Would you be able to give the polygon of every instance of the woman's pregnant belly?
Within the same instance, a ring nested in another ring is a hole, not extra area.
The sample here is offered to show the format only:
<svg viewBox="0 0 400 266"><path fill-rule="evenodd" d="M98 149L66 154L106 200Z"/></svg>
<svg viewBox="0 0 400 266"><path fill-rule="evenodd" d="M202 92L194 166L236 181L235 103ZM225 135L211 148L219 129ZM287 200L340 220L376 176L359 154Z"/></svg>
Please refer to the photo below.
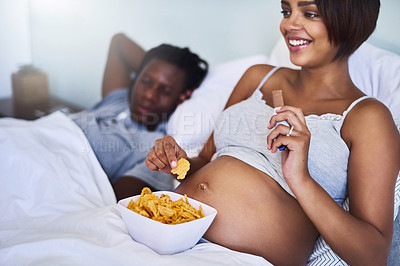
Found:
<svg viewBox="0 0 400 266"><path fill-rule="evenodd" d="M217 216L204 237L213 242L235 250L261 256L275 265L305 265L312 251L313 246L318 233L296 200L280 187L280 185L269 176L253 167L239 160L229 156L222 156L208 164L187 178L177 188L175 192L187 195L216 208L218 212Z"/></svg>

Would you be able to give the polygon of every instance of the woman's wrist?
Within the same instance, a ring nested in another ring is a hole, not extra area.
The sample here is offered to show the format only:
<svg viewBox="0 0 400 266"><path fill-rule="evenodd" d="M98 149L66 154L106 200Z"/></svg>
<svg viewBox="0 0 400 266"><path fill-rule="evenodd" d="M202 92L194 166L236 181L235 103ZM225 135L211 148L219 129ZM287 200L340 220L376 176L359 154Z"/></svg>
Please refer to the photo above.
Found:
<svg viewBox="0 0 400 266"><path fill-rule="evenodd" d="M295 190L296 191L299 192L308 190L308 189L312 184L314 181L310 175L308 171L287 180L287 182L292 192L296 194Z"/></svg>

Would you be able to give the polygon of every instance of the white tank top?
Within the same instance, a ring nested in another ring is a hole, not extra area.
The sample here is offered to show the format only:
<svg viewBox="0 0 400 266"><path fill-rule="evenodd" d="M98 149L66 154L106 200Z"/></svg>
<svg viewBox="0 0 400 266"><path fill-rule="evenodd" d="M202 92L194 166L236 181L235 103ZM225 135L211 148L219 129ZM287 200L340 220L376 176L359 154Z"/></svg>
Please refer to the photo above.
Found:
<svg viewBox="0 0 400 266"><path fill-rule="evenodd" d="M267 148L267 137L271 131L267 128L270 118L274 112L273 108L267 105L263 99L263 95L260 89L269 78L278 68L273 68L261 82L251 97L228 108L221 114L216 124L216 128L214 132L214 140L216 147L216 152L213 159L223 155L228 155L239 159L269 175L281 185L289 194L293 194L282 175L281 156L279 152L273 154ZM341 137L341 130L345 117L358 102L371 97L363 96L352 103L342 115L335 114L309 115L305 117L307 125L311 133L308 166L311 177L323 187L340 206L347 195L347 167L350 152L345 142Z"/></svg>

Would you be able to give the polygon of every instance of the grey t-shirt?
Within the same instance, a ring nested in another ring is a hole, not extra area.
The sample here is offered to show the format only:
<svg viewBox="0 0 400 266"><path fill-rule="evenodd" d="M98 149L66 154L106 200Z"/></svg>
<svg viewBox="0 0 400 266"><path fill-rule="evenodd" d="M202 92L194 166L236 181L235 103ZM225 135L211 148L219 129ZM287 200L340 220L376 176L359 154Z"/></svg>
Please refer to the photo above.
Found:
<svg viewBox="0 0 400 266"><path fill-rule="evenodd" d="M171 176L158 172L154 172L150 170L145 166L144 161L149 151L154 144L156 139L161 138L166 134L166 127L165 123L161 123L154 131L148 131L146 127L135 122L130 116L128 97L128 89L121 89L111 93L93 107L84 111L70 115L71 119L80 127L85 134L101 165L112 183L116 182L121 176L134 176L146 182L155 188L161 190L171 190L173 187L173 180Z"/></svg>

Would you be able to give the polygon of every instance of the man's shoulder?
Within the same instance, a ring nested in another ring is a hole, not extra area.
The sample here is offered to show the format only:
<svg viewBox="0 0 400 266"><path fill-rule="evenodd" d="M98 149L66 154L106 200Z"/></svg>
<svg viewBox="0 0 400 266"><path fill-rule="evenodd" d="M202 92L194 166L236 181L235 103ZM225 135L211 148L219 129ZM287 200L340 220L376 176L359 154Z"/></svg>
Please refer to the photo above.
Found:
<svg viewBox="0 0 400 266"><path fill-rule="evenodd" d="M114 111L121 112L127 108L129 108L128 94L128 89L120 89L114 91L101 100L91 108L88 110L92 112L96 112L100 111L100 112L109 110L110 111Z"/></svg>
<svg viewBox="0 0 400 266"><path fill-rule="evenodd" d="M129 92L128 88L123 88L115 90L114 91L110 93L99 102L100 103L112 103L120 101L128 101L128 96Z"/></svg>

